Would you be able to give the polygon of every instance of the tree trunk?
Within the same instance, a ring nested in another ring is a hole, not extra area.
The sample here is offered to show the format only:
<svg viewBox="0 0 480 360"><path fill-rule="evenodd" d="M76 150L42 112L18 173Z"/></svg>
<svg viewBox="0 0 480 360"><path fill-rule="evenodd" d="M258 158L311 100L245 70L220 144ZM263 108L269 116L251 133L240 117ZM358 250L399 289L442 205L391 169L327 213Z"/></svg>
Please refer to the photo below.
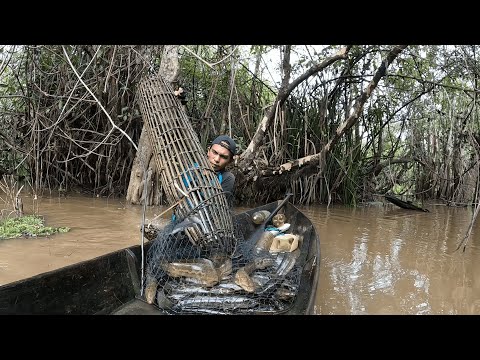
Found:
<svg viewBox="0 0 480 360"><path fill-rule="evenodd" d="M127 192L126 199L130 204L142 204L144 199L144 184L147 183L147 191L146 195L147 199L146 205L159 205L161 197L161 188L159 185L155 162L153 161L152 148L146 132L142 130L141 136L139 141L138 150L133 163L132 168L129 185ZM145 180L145 168L147 171L147 175Z"/></svg>
<svg viewBox="0 0 480 360"><path fill-rule="evenodd" d="M138 150L132 166L131 175L126 197L126 201L132 204L143 204L144 196L144 184L147 183L146 196L147 201L145 205L160 205L162 189L160 185L156 166L153 160L151 144L145 130L145 126L143 127L138 146ZM178 45L167 45L164 49L159 72L161 76L171 83L174 88L179 74L178 49ZM147 171L146 177L145 170Z"/></svg>

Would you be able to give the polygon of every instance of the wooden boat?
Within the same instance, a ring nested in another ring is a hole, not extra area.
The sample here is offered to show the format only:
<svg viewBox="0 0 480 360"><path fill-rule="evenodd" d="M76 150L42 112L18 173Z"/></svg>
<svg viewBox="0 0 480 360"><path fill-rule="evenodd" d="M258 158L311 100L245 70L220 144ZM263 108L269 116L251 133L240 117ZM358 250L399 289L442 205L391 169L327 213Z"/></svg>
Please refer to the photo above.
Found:
<svg viewBox="0 0 480 360"><path fill-rule="evenodd" d="M152 304L148 304L141 294L141 278L142 245L139 244L85 261L4 285L0 287L0 314L107 314L156 315L169 314L165 310ZM291 226L289 232L299 234L303 239L299 245L300 255L297 260L299 278L298 289L291 303L281 314L312 314L319 275L320 255L320 245L319 238L311 221L291 203L286 202L281 210L286 216ZM259 210L274 211L282 202L275 202L235 215L234 220L243 228L245 240L255 235L260 225L255 225L252 221L252 214ZM143 257L151 244L151 241L143 244ZM251 314L257 314L253 308Z"/></svg>

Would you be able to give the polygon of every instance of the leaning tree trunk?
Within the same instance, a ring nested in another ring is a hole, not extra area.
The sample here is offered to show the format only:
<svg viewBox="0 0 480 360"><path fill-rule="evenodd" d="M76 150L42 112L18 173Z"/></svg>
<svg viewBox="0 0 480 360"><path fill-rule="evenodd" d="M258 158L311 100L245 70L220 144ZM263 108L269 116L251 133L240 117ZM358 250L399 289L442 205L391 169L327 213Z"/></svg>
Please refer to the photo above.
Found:
<svg viewBox="0 0 480 360"><path fill-rule="evenodd" d="M160 205L162 188L159 185L159 179L156 166L152 155L152 147L144 126L138 145L138 150L132 166L131 175L126 197L126 201L132 204L143 204L144 190L145 183L147 184L146 195L146 205ZM174 86L177 80L179 74L178 45L169 45L164 48L161 65L159 70L159 74Z"/></svg>

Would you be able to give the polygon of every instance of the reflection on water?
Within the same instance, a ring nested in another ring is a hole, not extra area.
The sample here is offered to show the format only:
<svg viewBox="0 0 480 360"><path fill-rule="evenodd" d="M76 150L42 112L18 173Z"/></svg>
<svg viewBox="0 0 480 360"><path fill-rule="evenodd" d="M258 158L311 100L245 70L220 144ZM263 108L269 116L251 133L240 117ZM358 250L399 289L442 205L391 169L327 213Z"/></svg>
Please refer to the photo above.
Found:
<svg viewBox="0 0 480 360"><path fill-rule="evenodd" d="M479 233L479 224L475 224L473 232L465 253L453 251L465 235L472 216L472 208L450 208L439 205L431 205L428 213L399 209L389 205L384 207L347 208L343 207L299 207L313 220L321 240L321 271L316 303L316 314L480 314L480 281L473 276L480 272L480 252L475 234Z"/></svg>
<svg viewBox="0 0 480 360"><path fill-rule="evenodd" d="M480 314L480 279L474 275L480 273L479 223L475 225L465 253L453 251L465 235L472 216L472 208L450 208L438 205L427 206L429 213L405 210L389 205L358 208L315 206L299 207L314 223L321 241L320 277L315 306L316 314ZM0 240L0 285L51 270L136 244L141 243L142 206L125 205L124 200L86 197L46 198L40 200L39 213L44 215L48 226L70 226L72 231L43 238L27 238ZM163 211L163 207L149 207L145 218L150 219ZM31 199L24 197L25 213L33 213ZM169 214L165 214L159 222L167 222ZM236 212L247 210L238 206Z"/></svg>

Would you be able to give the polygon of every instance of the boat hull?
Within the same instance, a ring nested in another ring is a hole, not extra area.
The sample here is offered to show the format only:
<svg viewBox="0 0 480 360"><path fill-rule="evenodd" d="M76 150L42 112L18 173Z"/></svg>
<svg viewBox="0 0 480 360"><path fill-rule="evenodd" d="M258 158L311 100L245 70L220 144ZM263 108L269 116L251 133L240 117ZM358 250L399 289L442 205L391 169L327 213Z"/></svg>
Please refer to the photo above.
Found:
<svg viewBox="0 0 480 360"><path fill-rule="evenodd" d="M128 248L109 253L95 258L4 285L0 287L0 314L131 314L160 315L168 313L156 306L147 304L141 295L142 245L136 245ZM284 211L291 224L290 230L302 236L301 254L299 260L302 266L298 291L294 301L282 314L313 314L319 274L320 256L320 240L311 221L291 203L285 203ZM242 228L246 239L259 227L251 221L252 214L259 210L273 210L280 202L274 202L236 215L235 220ZM152 242L147 242L142 249L144 255Z"/></svg>

